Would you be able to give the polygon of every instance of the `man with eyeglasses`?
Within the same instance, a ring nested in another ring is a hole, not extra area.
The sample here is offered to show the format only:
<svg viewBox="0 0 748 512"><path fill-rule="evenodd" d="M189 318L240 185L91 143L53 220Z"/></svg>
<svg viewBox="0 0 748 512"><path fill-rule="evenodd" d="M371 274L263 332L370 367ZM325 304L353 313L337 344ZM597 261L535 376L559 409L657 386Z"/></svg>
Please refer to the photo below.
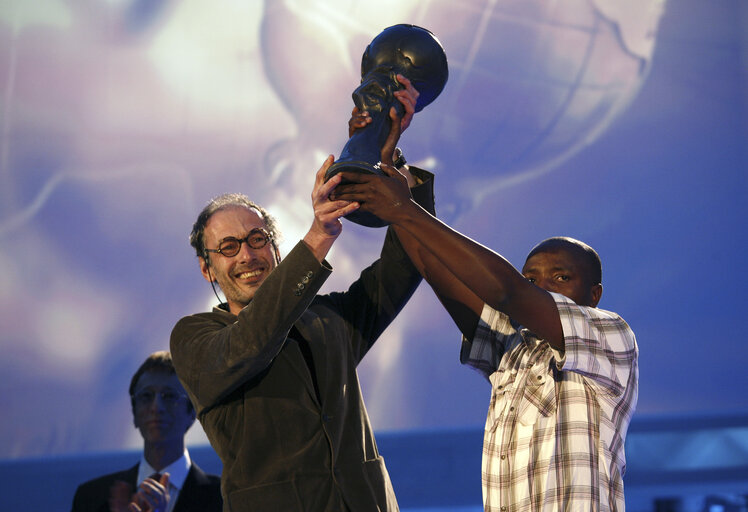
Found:
<svg viewBox="0 0 748 512"><path fill-rule="evenodd" d="M144 449L140 462L129 469L102 476L81 484L76 491L72 507L72 512L218 512L222 510L219 476L204 473L192 460L184 444L184 436L195 420L195 411L176 375L170 354L167 350L152 353L139 368L132 378L129 390L135 427L140 431L144 441Z"/></svg>
<svg viewBox="0 0 748 512"><path fill-rule="evenodd" d="M197 414L210 441L223 462L222 489L227 511L394 511L399 509L383 459L379 454L359 386L356 366L415 291L421 279L393 231L388 229L380 257L344 292L316 294L333 269L324 258L344 227L339 218L357 210L358 204L328 198L341 179L334 176L325 183L325 173L334 160L330 155L318 171L312 193L314 220L305 237L281 260L276 242L278 237L276 223L267 211L241 194L227 194L211 201L198 216L190 237L204 279L219 286L227 299L211 311L186 317L177 322L171 337L171 348L177 372L197 410ZM407 113L400 120L392 109L392 130L381 151L382 160L391 164L397 139L412 117L418 92L404 79L405 89L396 93ZM431 174L411 167L414 198L428 210L433 211ZM348 132L365 127L371 118L354 110Z"/></svg>

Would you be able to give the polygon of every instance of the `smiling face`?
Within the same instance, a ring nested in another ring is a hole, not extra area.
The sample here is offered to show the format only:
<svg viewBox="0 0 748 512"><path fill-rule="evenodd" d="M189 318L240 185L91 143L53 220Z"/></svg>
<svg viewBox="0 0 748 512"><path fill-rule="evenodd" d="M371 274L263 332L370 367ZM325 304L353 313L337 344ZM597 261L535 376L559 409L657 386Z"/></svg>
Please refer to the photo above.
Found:
<svg viewBox="0 0 748 512"><path fill-rule="evenodd" d="M260 249L252 249L246 242L241 244L238 254L228 257L218 253L210 253L208 261L200 257L201 272L207 281L215 280L225 295L230 311L237 315L252 299L257 289L277 264L277 253L273 243L268 243ZM254 229L266 227L261 217L255 210L240 206L231 206L215 212L206 223L203 238L205 249L217 249L221 241L228 237L243 239Z"/></svg>
<svg viewBox="0 0 748 512"><path fill-rule="evenodd" d="M194 410L188 403L188 398L176 374L162 371L146 371L138 378L133 395L133 404L134 424L139 430L146 444L172 444L177 447L182 446L184 435L195 420Z"/></svg>
<svg viewBox="0 0 748 512"><path fill-rule="evenodd" d="M602 291L602 285L593 278L593 272L582 252L575 248L554 247L546 250L542 249L533 252L527 260L522 270L523 275L531 282L548 291L561 294L571 299L579 305L596 307L600 299Z"/></svg>

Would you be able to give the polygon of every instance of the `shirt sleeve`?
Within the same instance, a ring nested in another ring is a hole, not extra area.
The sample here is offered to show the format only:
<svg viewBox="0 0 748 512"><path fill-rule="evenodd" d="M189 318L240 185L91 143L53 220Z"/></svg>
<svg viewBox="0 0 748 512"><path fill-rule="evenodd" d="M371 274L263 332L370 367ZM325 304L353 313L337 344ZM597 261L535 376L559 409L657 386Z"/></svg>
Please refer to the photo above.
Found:
<svg viewBox="0 0 748 512"><path fill-rule="evenodd" d="M482 312L472 340L463 337L460 355L460 362L473 368L487 378L498 369L502 357L510 337L517 334L507 315L484 304Z"/></svg>
<svg viewBox="0 0 748 512"><path fill-rule="evenodd" d="M623 393L631 372L638 357L638 349L633 331L623 319L615 313L596 308L576 305L570 298L552 292L558 309L563 331L565 347L563 353L555 352L557 369L564 371L571 371L583 375L600 387L617 396Z"/></svg>

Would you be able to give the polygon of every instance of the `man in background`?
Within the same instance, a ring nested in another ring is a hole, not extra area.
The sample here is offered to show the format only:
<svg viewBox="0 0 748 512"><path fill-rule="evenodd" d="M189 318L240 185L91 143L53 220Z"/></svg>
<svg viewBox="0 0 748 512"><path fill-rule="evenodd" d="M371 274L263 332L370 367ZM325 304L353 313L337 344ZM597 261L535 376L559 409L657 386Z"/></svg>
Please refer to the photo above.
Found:
<svg viewBox="0 0 748 512"><path fill-rule="evenodd" d="M184 436L195 420L195 411L176 375L170 353L166 351L159 351L150 355L132 377L129 390L135 427L140 431L144 441L143 453L140 462L129 469L102 476L81 484L78 488L73 499L72 512L221 512L220 477L206 474L192 461L184 443Z"/></svg>

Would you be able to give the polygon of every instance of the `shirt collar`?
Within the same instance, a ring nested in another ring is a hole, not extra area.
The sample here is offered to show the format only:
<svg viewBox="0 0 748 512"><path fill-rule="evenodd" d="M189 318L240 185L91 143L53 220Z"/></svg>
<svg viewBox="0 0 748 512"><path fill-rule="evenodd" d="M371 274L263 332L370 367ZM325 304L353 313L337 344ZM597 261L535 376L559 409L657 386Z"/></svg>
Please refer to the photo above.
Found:
<svg viewBox="0 0 748 512"><path fill-rule="evenodd" d="M169 484L180 491L183 486L191 465L191 460L187 449L185 448L183 455L172 463L158 472L161 473L170 473ZM141 458L138 471L137 482L139 484L151 475L157 472L146 460L143 454Z"/></svg>

